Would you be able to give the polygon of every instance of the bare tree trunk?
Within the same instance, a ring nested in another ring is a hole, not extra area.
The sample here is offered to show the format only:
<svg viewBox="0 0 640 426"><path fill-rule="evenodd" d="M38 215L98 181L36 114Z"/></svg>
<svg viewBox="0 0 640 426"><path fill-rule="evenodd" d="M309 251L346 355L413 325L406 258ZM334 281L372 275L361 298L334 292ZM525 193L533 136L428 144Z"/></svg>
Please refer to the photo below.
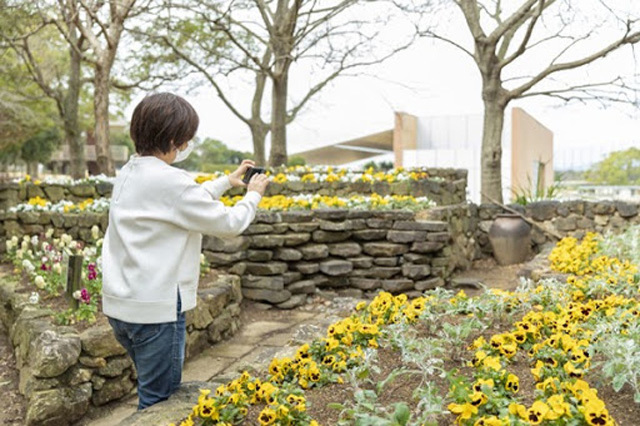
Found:
<svg viewBox="0 0 640 426"><path fill-rule="evenodd" d="M485 99L484 104L484 124L482 142L481 175L481 182L482 202L489 202L489 198L503 203L502 190L501 161L502 155L502 135L504 124L504 117L506 106L492 99Z"/></svg>
<svg viewBox="0 0 640 426"><path fill-rule="evenodd" d="M80 54L75 48L70 48L70 70L68 86L66 96L64 100L64 107L63 122L65 137L65 142L69 149L71 174L74 179L79 179L85 177L86 172L85 143L81 140L78 122L78 117L79 99L81 84L81 79L80 72L82 59ZM70 35L75 36L75 31L70 31Z"/></svg>
<svg viewBox="0 0 640 426"><path fill-rule="evenodd" d="M261 123L253 123L250 125L253 143L254 153L254 159L257 166L266 166L265 145L266 137L269 131L269 127L265 123L259 122Z"/></svg>
<svg viewBox="0 0 640 426"><path fill-rule="evenodd" d="M271 138L271 144L269 166L276 167L287 163L286 131L287 117L287 103L288 81L288 70L286 70L279 75L279 78L273 78L272 99Z"/></svg>
<svg viewBox="0 0 640 426"><path fill-rule="evenodd" d="M94 93L94 103L96 150L97 163L99 172L112 177L115 173L110 153L109 132L109 92L110 84L109 80L110 70L110 66L103 67L95 66Z"/></svg>
<svg viewBox="0 0 640 426"><path fill-rule="evenodd" d="M38 163L37 161L27 162L27 170L32 179L34 179L38 177Z"/></svg>

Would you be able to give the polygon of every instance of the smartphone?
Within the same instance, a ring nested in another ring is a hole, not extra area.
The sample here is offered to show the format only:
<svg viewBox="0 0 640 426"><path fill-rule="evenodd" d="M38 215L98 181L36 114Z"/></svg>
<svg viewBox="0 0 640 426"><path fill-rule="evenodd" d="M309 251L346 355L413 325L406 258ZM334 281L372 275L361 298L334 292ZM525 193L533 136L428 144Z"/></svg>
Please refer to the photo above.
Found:
<svg viewBox="0 0 640 426"><path fill-rule="evenodd" d="M246 171L242 180L245 184L248 184L253 175L258 174L263 174L267 171L263 168L257 167L253 167L251 168L250 168Z"/></svg>

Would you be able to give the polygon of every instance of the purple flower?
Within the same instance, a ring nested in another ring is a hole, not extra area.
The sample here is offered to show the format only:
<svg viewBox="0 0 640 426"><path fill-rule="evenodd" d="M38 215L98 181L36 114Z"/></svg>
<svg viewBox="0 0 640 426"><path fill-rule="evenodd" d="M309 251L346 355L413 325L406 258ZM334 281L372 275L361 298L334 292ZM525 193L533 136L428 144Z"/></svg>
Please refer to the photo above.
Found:
<svg viewBox="0 0 640 426"><path fill-rule="evenodd" d="M85 303L88 304L90 303L91 296L89 292L86 288L82 288L80 294L80 300Z"/></svg>
<svg viewBox="0 0 640 426"><path fill-rule="evenodd" d="M49 269L45 263L42 263L40 269L40 270L45 271L47 271Z"/></svg>
<svg viewBox="0 0 640 426"><path fill-rule="evenodd" d="M88 271L87 277L89 280L93 280L97 279L97 275L96 266L94 263L90 263L88 266Z"/></svg>

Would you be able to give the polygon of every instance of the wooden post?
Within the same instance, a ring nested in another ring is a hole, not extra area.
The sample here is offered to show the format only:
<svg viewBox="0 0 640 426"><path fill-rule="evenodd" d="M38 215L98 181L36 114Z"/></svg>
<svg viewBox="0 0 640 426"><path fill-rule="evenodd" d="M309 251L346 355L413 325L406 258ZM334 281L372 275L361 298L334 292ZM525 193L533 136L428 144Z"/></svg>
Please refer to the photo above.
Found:
<svg viewBox="0 0 640 426"><path fill-rule="evenodd" d="M73 309L78 309L79 301L73 297L73 293L81 289L82 275L83 257L78 255L70 255L68 259L66 283L66 293L69 304Z"/></svg>

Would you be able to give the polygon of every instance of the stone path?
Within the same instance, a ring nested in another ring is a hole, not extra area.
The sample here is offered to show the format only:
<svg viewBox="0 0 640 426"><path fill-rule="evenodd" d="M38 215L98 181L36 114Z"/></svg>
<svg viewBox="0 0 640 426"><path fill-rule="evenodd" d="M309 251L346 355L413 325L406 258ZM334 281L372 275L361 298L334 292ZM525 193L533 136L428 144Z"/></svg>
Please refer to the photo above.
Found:
<svg viewBox="0 0 640 426"><path fill-rule="evenodd" d="M243 326L231 339L212 346L185 363L182 382L226 382L236 377L244 370L253 371L265 369L273 357L291 355L296 348L320 335L324 335L328 326L342 318L355 307L358 300L351 298L337 298L330 302L316 297L313 303L289 311L273 310L262 310L262 305L245 303L243 307ZM110 404L95 411L78 424L85 426L111 426L119 424L137 411L137 396L132 396Z"/></svg>

